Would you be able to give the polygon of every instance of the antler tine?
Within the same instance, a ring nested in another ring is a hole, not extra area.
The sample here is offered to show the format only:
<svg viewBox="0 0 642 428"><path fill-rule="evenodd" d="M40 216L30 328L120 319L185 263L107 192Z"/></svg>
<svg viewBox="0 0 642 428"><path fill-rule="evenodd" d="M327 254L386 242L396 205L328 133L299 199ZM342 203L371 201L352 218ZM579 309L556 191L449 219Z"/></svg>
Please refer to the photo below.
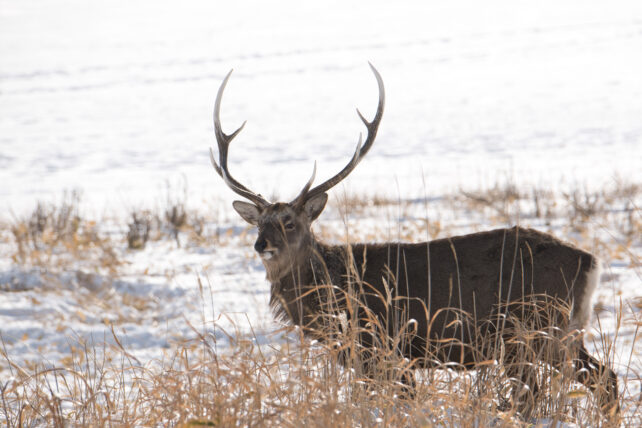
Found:
<svg viewBox="0 0 642 428"><path fill-rule="evenodd" d="M310 178L303 188L299 195L292 201L292 204L296 205L298 207L302 206L301 205L305 200L305 196L308 192L315 178L316 174L317 162L316 164L316 160L314 163L313 170L312 174Z"/></svg>
<svg viewBox="0 0 642 428"><path fill-rule="evenodd" d="M220 108L222 97L224 90L233 70L231 70L224 79L217 93L214 109L213 116L214 125L219 154L219 164L217 164L212 150L210 147L210 159L213 166L216 171L223 179L228 186L236 193L263 208L270 203L261 196L250 190L233 178L228 169L227 163L229 144L243 128L247 122L244 122L237 130L230 134L225 134L222 130L220 119Z"/></svg>
<svg viewBox="0 0 642 428"><path fill-rule="evenodd" d="M385 102L385 92L382 78L379 73L371 63L369 63L370 67L374 74L377 81L379 93L378 108L372 121L369 123L357 108L358 115L365 125L367 129L367 135L364 145L361 144L362 139L361 134L354 154L348 164L337 174L323 183L308 191L311 184L310 180L303 190L293 202L298 205L322 193L324 193L347 177L367 153L374 142L383 113ZM314 178L314 173L312 179Z"/></svg>

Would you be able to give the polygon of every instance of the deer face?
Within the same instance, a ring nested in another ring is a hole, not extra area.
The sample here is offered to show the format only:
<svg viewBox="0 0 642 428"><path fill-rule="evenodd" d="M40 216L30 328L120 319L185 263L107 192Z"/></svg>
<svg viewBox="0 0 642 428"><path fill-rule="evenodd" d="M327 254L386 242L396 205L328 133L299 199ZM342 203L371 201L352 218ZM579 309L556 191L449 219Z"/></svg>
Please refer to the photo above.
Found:
<svg viewBox="0 0 642 428"><path fill-rule="evenodd" d="M326 204L328 196L325 192L300 204L294 203L276 203L261 207L251 203L240 201L235 201L232 206L246 222L258 227L258 236L254 247L266 267L270 266L280 270L289 265L305 250L310 241L311 235L311 224L319 216Z"/></svg>

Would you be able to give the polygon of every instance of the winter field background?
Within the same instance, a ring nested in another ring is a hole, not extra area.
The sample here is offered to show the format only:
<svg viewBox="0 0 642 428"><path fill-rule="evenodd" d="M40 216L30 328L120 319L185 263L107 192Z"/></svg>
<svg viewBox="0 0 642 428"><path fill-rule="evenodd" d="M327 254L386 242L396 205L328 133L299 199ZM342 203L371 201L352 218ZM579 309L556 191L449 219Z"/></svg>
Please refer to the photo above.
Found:
<svg viewBox="0 0 642 428"><path fill-rule="evenodd" d="M280 326L271 319L263 267L251 248L255 234L230 208L235 196L210 167L208 148L215 145L211 116L216 91L228 70L235 68L223 99L222 124L227 133L248 122L230 150L230 168L239 180L259 193L288 200L298 193L318 161L317 182L334 174L348 161L364 128L353 109L371 119L377 103L377 87L367 61L379 69L386 87L386 107L377 140L369 154L350 177L331 192L331 204L315 225L321 236L339 243L345 235L371 241L398 239L414 241L516 224L532 226L580 244L604 258L607 266L596 296L596 311L586 345L597 353L603 344L595 329L614 332L619 309L626 320L618 331L613 360L627 398L640 401L642 354L637 336L642 319L642 5L637 1L364 2L220 1L193 0L174 4L147 0L111 2L0 0L0 333L4 358L0 363L0 379L3 384L17 375L6 359L26 367L61 365L77 347L114 345L113 328L125 348L144 365L158 360L200 330L253 332L257 340L269 343ZM46 251L29 245L28 254L19 253L15 225L28 222L37 206L50 207L73 201L72 192L80 194L76 212L103 243L75 253L62 245ZM173 203L185 207L189 221L179 231L180 246L171 238L151 239L142 250L129 250L126 237L132 212L164 213ZM534 215L537 191L547 196L550 215ZM521 195L502 201L507 189L518 189ZM363 202L364 207L346 210L347 201ZM228 336L215 333L223 350ZM583 202L595 215L581 211Z"/></svg>

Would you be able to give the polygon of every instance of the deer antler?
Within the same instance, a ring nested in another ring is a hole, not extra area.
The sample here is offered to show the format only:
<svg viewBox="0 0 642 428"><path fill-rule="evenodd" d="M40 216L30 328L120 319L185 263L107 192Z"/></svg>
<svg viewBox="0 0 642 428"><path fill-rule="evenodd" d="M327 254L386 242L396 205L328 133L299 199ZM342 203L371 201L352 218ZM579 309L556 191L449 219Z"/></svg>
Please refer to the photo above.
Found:
<svg viewBox="0 0 642 428"><path fill-rule="evenodd" d="M367 153L374 142L383 113L385 101L385 94L383 82L380 75L373 65L369 63L377 81L379 92L379 97L377 110L374 119L369 123L357 108L357 112L367 129L367 136L365 142L362 147L362 138L361 134L354 154L348 164L336 175L310 190L316 171L316 162L312 176L298 196L291 202L293 205L300 206L307 201L322 193L324 193L347 177Z"/></svg>
<svg viewBox="0 0 642 428"><path fill-rule="evenodd" d="M269 202L260 195L250 190L233 178L228 169L227 163L229 144L243 128L246 122L245 122L235 131L229 135L224 133L221 128L220 117L220 106L222 97L224 90L233 70L230 70L223 81L218 91L215 103L213 116L216 139L218 146L220 167L216 162L213 151L210 147L210 159L213 166L216 171L230 188L239 195L253 202L258 206L262 208L268 206Z"/></svg>

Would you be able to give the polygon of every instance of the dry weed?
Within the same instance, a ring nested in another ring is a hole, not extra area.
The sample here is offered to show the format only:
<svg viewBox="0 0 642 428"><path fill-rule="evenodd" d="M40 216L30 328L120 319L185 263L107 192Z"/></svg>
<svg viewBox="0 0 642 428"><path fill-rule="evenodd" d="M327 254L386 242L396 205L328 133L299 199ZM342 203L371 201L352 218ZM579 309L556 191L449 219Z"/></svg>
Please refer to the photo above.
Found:
<svg viewBox="0 0 642 428"><path fill-rule="evenodd" d="M435 361L433 370L417 370L417 385L409 385L407 374L415 365L399 351L412 340L412 322L400 315L393 331L363 307L361 313L370 323L350 323L359 317L342 317L331 300L316 342L304 339L300 330L290 329L270 333L268 339L256 333L225 332L215 319L204 323L160 361L140 362L122 344L116 332L105 344L78 343L60 364L16 363L1 344L0 351L4 368L0 388L0 419L9 427L36 426L339 426L496 426L531 426L534 421L569 422L581 427L608 425L594 396L574 380L568 363L574 350L572 336L560 333L569 309L561 302L530 300L514 303L499 333L475 326L480 351L477 370L467 371L461 366L439 362L439 347L431 348L426 357ZM468 210L482 208L480 221L488 223L511 221L518 210L515 204L527 204L536 220L556 221L561 229L596 223L618 237L630 236L619 251L608 238L599 238L606 257L634 256L639 249L642 226L638 187L629 184L605 193L570 192L566 198L539 189L528 193L508 186L465 196ZM16 262L35 265L59 262L97 255L101 266L117 266L110 240L103 235L96 223L83 219L73 202L56 208L40 204L29 217L11 224ZM450 232L451 225L420 216L422 205L409 202L403 205L404 215L417 221L409 221L401 235L411 241ZM207 222L196 215L188 215L184 205L170 203L170 197L165 211L172 237L178 241L178 231L193 230L195 243L208 239ZM620 427L642 426L642 394L628 389L642 382L641 375L620 367L630 381L623 385ZM597 332L602 347L597 358L610 365L621 325L617 322L614 330ZM396 202L351 196L350 211L365 215L373 210ZM147 311L147 303L136 296L122 296L123 303ZM575 236L595 249L594 237L583 228ZM631 359L639 358L637 329L631 340ZM361 344L365 334L376 343L376 353ZM631 301L631 312L639 315L642 305L638 297ZM319 226L322 233L342 240L345 235ZM216 224L214 236L224 240L227 232ZM345 296L358 309L359 295ZM251 244L252 238L242 232L238 240ZM595 310L605 316L606 306L600 301ZM565 361L555 367L537 361ZM622 307L608 317L622 318ZM613 207L620 204L628 208L613 213ZM638 316L633 322L642 327Z"/></svg>

